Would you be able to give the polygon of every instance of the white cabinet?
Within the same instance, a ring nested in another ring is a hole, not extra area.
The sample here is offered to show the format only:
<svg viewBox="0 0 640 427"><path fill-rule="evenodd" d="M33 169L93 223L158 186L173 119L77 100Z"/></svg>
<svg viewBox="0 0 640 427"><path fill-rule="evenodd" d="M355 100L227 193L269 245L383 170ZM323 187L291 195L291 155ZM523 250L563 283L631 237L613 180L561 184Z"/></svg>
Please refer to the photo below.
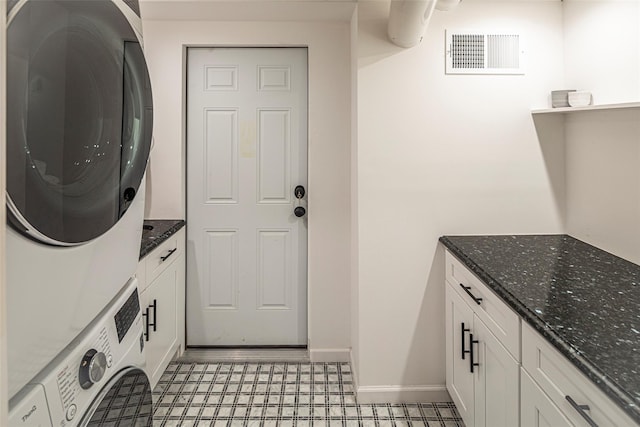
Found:
<svg viewBox="0 0 640 427"><path fill-rule="evenodd" d="M140 299L145 329L146 360L147 364L146 369L150 378L151 386L155 387L160 377L176 353L180 354L184 349L184 304L185 282L185 261L184 250L185 234L183 228L140 261L137 275L141 285Z"/></svg>
<svg viewBox="0 0 640 427"><path fill-rule="evenodd" d="M460 266L452 264L453 260L447 256L448 281L446 288L446 353L447 367L446 376L447 388L467 427L517 427L519 423L519 363L482 319L486 318L493 327L498 327L501 336L509 336L509 343L519 340L518 330L511 330L513 325L507 323L501 326L505 318L519 326L519 319L503 302L489 301L491 291L480 283L473 283L472 287L461 280L454 284L450 281L454 272L459 280ZM492 311L500 314L497 318L491 315ZM513 353L520 354L515 347Z"/></svg>
<svg viewBox="0 0 640 427"><path fill-rule="evenodd" d="M512 356L515 360L520 361L520 317L479 279L447 251L446 256L446 281L472 308L477 317L483 322Z"/></svg>
<svg viewBox="0 0 640 427"><path fill-rule="evenodd" d="M467 427L587 427L596 425L602 427L639 427L633 421L546 339L525 322L479 279L448 252L446 252L446 380L447 388Z"/></svg>
<svg viewBox="0 0 640 427"><path fill-rule="evenodd" d="M558 411L563 414L570 423L561 425L588 426L592 425L612 427L629 427L637 425L568 360L545 339L529 325L522 323L522 365L523 369L539 387L541 391ZM533 412L525 413L523 405L522 421L525 426L525 418L533 416ZM526 425L532 425L529 419Z"/></svg>
<svg viewBox="0 0 640 427"><path fill-rule="evenodd" d="M475 378L475 427L511 427L518 426L519 420L519 364L509 353L496 337L491 333L486 325L476 317L472 332L473 336L474 354L477 350L477 360L478 366L474 366Z"/></svg>

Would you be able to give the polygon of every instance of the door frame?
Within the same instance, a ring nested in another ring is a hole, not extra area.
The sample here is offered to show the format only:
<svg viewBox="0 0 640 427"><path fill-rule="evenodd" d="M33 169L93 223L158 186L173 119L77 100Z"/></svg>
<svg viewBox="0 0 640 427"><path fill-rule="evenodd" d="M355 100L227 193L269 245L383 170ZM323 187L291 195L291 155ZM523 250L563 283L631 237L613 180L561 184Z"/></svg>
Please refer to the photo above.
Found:
<svg viewBox="0 0 640 427"><path fill-rule="evenodd" d="M263 48L304 48L307 52L307 107L306 146L307 150L306 169L307 178L306 193L310 193L312 186L309 172L311 152L310 147L310 107L310 93L309 89L310 81L309 52L311 47L307 44L254 44L184 44L182 55L182 74L183 78L182 87L182 123L183 159L183 196L182 205L184 206L185 220L189 217L187 200L188 194L188 149L187 121L188 115L187 107L188 87L188 50L196 48L252 48L256 49ZM306 328L307 342L304 348L305 352L310 353L310 314L311 310L310 301L309 270L309 243L310 225L307 221L307 236L306 271L304 285L306 289ZM189 290L187 286L189 278L189 251L185 252L185 258L186 265L185 272L185 293ZM185 316L184 323L185 351L188 347L186 343L188 341L187 330L186 305L187 298L185 294ZM310 210L309 198L307 199L307 217Z"/></svg>

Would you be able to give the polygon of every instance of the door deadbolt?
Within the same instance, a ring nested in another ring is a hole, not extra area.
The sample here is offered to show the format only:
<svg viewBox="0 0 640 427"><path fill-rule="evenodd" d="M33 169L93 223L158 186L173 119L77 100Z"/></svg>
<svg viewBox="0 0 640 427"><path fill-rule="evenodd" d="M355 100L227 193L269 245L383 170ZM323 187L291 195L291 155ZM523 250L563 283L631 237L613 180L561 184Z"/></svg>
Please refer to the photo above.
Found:
<svg viewBox="0 0 640 427"><path fill-rule="evenodd" d="M301 199L305 196L306 192L304 187L301 185L297 185L294 190L294 194L297 199Z"/></svg>

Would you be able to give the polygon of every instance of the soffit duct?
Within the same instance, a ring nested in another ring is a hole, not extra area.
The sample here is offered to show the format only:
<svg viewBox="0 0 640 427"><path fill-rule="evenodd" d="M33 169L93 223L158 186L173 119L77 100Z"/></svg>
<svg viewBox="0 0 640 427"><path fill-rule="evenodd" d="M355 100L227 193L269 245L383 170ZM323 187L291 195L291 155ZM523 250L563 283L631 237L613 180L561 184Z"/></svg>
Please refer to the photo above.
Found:
<svg viewBox="0 0 640 427"><path fill-rule="evenodd" d="M390 11L388 23L388 36L393 43L401 47L408 48L417 45L422 39L434 10L450 10L458 4L461 0L391 0Z"/></svg>

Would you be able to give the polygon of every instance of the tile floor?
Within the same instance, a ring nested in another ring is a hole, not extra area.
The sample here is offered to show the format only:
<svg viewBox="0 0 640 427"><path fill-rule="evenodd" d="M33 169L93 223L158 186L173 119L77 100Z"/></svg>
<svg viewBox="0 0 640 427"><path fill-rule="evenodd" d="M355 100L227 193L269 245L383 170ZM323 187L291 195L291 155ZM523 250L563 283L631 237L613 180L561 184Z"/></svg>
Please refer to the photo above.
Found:
<svg viewBox="0 0 640 427"><path fill-rule="evenodd" d="M154 391L155 412L154 417L154 426L198 427L223 426L409 426L440 427L465 427L452 403L356 405L350 366L345 363L187 363L171 362Z"/></svg>

